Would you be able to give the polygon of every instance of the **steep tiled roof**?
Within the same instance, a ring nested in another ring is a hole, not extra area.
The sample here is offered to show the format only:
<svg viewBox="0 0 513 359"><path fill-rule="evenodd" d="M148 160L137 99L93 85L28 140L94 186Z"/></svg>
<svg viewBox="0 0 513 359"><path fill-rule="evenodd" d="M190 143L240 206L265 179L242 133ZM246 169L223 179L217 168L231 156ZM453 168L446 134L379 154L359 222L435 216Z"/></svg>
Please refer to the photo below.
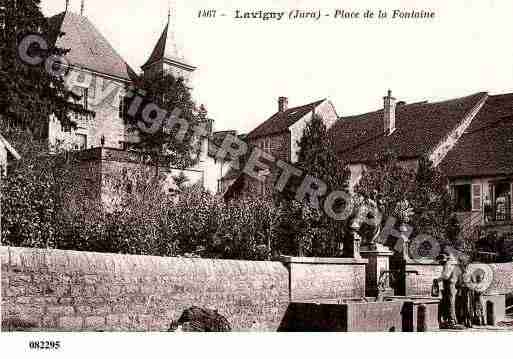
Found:
<svg viewBox="0 0 513 359"><path fill-rule="evenodd" d="M274 134L281 133L285 131L307 114L312 111L326 100L321 100L309 104L289 109L283 112L278 112L276 113L248 134L248 139L253 139Z"/></svg>
<svg viewBox="0 0 513 359"><path fill-rule="evenodd" d="M85 17L68 11L54 16L49 19L50 26L52 30L53 42L60 31L66 35L57 38L56 46L70 50L66 55L66 59L73 65L81 67L93 71L127 80L134 78L135 73L117 52L113 48L107 40L89 20Z"/></svg>
<svg viewBox="0 0 513 359"><path fill-rule="evenodd" d="M487 93L478 93L473 95L452 100L434 103L423 102L410 104L398 104L396 111L396 130L390 135L384 135L383 110L355 116L341 118L331 129L335 137L337 150L342 159L351 163L362 163L374 160L376 155L388 150L392 151L401 158L413 158L421 156L436 147L485 97Z"/></svg>
<svg viewBox="0 0 513 359"><path fill-rule="evenodd" d="M441 163L442 170L450 177L484 176L507 175L513 175L513 94L503 94L505 95L490 96L481 110L465 133Z"/></svg>

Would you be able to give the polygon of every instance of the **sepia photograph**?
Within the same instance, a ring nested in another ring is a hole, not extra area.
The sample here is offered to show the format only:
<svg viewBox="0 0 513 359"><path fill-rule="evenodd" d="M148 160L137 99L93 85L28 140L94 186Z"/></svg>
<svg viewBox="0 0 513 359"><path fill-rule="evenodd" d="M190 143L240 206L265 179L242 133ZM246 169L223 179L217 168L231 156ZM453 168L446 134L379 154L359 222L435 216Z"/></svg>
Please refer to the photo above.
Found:
<svg viewBox="0 0 513 359"><path fill-rule="evenodd" d="M158 333L175 342L179 332L251 332L256 340L261 333L347 332L331 339L349 342L349 332L388 338L415 331L414 338L435 333L451 343L455 333L507 335L513 333L513 54L513 3L508 1L292 0L269 1L0 0L0 195L1 326L2 348L14 335L24 335L25 351L60 351L67 340L51 338L64 333L140 333Z"/></svg>

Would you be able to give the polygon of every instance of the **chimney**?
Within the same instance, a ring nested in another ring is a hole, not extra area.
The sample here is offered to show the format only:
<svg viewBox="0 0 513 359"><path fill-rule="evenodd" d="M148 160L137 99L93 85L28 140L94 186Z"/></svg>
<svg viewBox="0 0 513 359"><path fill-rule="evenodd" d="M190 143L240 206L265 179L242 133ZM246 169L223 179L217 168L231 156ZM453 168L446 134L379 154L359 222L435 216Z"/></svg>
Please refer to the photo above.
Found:
<svg viewBox="0 0 513 359"><path fill-rule="evenodd" d="M396 100L392 95L392 91L388 90L387 96L384 97L384 109L383 113L384 127L384 131L385 135L389 135L394 132L396 128L395 125Z"/></svg>
<svg viewBox="0 0 513 359"><path fill-rule="evenodd" d="M287 110L288 108L288 98L286 97L279 97L278 102L278 110L279 112L283 112Z"/></svg>

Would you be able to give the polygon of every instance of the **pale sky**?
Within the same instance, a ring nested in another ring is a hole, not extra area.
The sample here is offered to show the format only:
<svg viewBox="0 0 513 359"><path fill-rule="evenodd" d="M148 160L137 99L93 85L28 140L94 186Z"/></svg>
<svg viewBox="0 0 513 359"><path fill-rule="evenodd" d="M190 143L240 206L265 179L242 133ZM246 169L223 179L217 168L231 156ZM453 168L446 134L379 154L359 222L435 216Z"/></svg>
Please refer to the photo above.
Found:
<svg viewBox="0 0 513 359"><path fill-rule="evenodd" d="M277 110L277 97L287 95L291 107L328 97L335 105L340 116L377 110L382 107L382 98L390 87L397 99L412 102L426 100L433 101L468 95L480 91L495 93L513 92L513 26L511 21L513 2L509 0L426 0L422 1L406 0L321 0L317 1L267 0L226 0L206 1L176 0L177 13L176 36L190 62L198 67L194 79L194 97L198 103L204 103L215 122L215 130L235 129L242 133L251 130ZM85 13L135 71L147 60L167 20L168 0L85 0ZM233 15L237 9L245 11L277 9L289 12L292 8L331 10L339 9L356 10L430 9L436 12L435 20L372 21L323 19L319 21L280 22L255 20L249 21L234 20ZM42 0L44 15L52 15L63 11L66 0ZM198 19L198 10L211 8L228 15L214 19ZM80 0L70 0L71 11L80 12Z"/></svg>

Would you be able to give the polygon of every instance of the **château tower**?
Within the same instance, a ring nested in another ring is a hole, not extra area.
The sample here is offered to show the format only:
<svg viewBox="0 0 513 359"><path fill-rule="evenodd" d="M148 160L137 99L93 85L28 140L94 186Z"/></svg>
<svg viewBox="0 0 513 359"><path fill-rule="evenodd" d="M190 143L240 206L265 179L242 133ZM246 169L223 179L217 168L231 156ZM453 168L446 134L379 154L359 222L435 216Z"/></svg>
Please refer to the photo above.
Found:
<svg viewBox="0 0 513 359"><path fill-rule="evenodd" d="M171 15L171 9L168 14L168 21L150 57L142 67L145 77L150 78L154 78L165 73L170 73L177 77L182 77L188 82L191 78L192 73L196 70L196 67L191 65L183 56L180 52L177 45L174 32L175 19Z"/></svg>

